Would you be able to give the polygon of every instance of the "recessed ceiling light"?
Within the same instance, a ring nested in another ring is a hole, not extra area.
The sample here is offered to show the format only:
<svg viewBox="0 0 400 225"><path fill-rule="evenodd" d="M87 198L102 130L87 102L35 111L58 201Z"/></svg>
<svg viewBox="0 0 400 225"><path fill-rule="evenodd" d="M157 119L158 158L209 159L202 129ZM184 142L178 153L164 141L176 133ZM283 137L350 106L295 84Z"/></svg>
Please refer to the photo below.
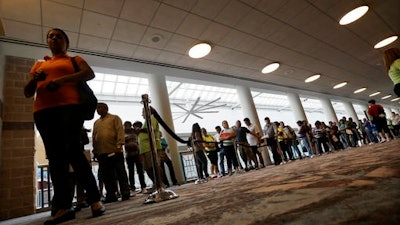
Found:
<svg viewBox="0 0 400 225"><path fill-rule="evenodd" d="M371 97L375 96L380 94L382 92L377 91L379 92L376 92L372 94L368 95Z"/></svg>
<svg viewBox="0 0 400 225"><path fill-rule="evenodd" d="M346 84L347 86L347 82L341 82L343 83L336 84L333 88L333 89L337 89L345 86Z"/></svg>
<svg viewBox="0 0 400 225"><path fill-rule="evenodd" d="M355 95L357 93L360 93L366 90L368 88L364 87L362 88L361 88L357 90L354 91Z"/></svg>
<svg viewBox="0 0 400 225"><path fill-rule="evenodd" d="M278 69L279 68L280 64L276 62L277 63L273 63L268 65L263 68L261 72L264 74L270 73Z"/></svg>
<svg viewBox="0 0 400 225"><path fill-rule="evenodd" d="M195 45L189 50L189 52L188 53L191 58L200 58L204 57L210 53L211 49L211 45L207 43L200 43Z"/></svg>
<svg viewBox="0 0 400 225"><path fill-rule="evenodd" d="M351 23L357 20L367 13L367 12L369 8L368 6L361 6L355 9L354 9L346 14L340 19L339 24L342 25L346 25Z"/></svg>
<svg viewBox="0 0 400 225"><path fill-rule="evenodd" d="M398 97L396 98L391 100L392 102L400 100L400 97Z"/></svg>
<svg viewBox="0 0 400 225"><path fill-rule="evenodd" d="M377 43L374 47L376 49L381 48L390 44L399 38L397 37L399 36L393 36L389 37Z"/></svg>
<svg viewBox="0 0 400 225"><path fill-rule="evenodd" d="M314 75L313 75L309 77L306 79L305 78L305 83L313 82L314 81L320 78L321 75L320 74L316 74Z"/></svg>
<svg viewBox="0 0 400 225"><path fill-rule="evenodd" d="M382 99L386 99L391 97L393 95L387 95L381 98Z"/></svg>

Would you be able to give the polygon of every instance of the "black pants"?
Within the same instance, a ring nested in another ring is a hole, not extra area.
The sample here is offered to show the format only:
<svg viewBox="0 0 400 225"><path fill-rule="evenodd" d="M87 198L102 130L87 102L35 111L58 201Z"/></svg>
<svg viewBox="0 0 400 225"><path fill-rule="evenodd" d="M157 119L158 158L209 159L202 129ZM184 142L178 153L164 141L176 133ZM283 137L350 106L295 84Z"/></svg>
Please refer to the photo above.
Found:
<svg viewBox="0 0 400 225"><path fill-rule="evenodd" d="M77 180L87 192L88 205L100 200L100 195L95 178L92 172L91 167L86 158L80 144L80 134L83 123L83 119L81 119L80 108L76 105L68 105L47 109L34 113L34 119L38 130L43 140L47 157L49 161L49 168L55 196L54 203L60 209L69 209L72 205L72 197L70 193L70 185L68 184L69 168L69 164L74 168Z"/></svg>
<svg viewBox="0 0 400 225"><path fill-rule="evenodd" d="M128 167L129 185L129 186L131 190L135 190L135 165L138 176L141 188L146 188L146 185L144 175L143 165L140 159L141 156L139 155L127 155L126 158L126 162Z"/></svg>
<svg viewBox="0 0 400 225"><path fill-rule="evenodd" d="M274 138L268 138L267 141L267 145L270 146L273 156L274 162L275 165L279 165L282 161L282 159L279 153L278 154L278 149L277 140Z"/></svg>
<svg viewBox="0 0 400 225"><path fill-rule="evenodd" d="M102 175L102 179L106 190L106 200L113 200L117 199L116 195L117 189L117 182L119 183L120 191L122 197L130 197L130 192L128 180L125 165L123 152L119 152L112 155L108 154L102 154L98 157L99 165L99 169Z"/></svg>
<svg viewBox="0 0 400 225"><path fill-rule="evenodd" d="M176 178L175 173L172 162L168 157L165 152L159 152L160 160L160 166L162 169L162 175L163 183L168 186L169 186L169 182L167 177L166 175L166 171L164 165L165 164L167 165L170 175L171 180L174 186L175 185L179 184Z"/></svg>

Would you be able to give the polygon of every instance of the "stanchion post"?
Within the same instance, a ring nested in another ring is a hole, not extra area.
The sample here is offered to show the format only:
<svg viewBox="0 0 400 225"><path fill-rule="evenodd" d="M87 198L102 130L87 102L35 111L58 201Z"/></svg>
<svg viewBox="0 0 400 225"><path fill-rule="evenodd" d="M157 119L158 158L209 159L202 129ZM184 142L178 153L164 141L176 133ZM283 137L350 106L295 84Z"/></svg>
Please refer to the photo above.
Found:
<svg viewBox="0 0 400 225"><path fill-rule="evenodd" d="M149 104L150 102L148 94L142 94L142 102L144 106L144 111L147 129L149 140L150 148L152 159L154 178L156 189L154 192L147 197L144 203L154 203L172 199L179 197L177 194L170 190L166 190L162 187L161 174L161 170L159 160L157 153L155 136L152 124L151 117L151 110Z"/></svg>

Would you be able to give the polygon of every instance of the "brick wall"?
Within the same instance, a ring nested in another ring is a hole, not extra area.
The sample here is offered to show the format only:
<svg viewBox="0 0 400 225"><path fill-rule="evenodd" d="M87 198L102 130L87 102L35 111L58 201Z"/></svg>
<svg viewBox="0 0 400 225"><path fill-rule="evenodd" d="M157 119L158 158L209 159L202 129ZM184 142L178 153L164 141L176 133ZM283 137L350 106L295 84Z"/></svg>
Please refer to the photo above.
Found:
<svg viewBox="0 0 400 225"><path fill-rule="evenodd" d="M23 88L29 76L29 71L34 62L33 59L5 56L3 85L3 98L0 102L0 115L2 123L1 132L0 177L0 220L8 219L28 215L35 213L36 207L36 189L34 136L34 127L32 113L32 106L33 102L32 98L26 99L23 94Z"/></svg>

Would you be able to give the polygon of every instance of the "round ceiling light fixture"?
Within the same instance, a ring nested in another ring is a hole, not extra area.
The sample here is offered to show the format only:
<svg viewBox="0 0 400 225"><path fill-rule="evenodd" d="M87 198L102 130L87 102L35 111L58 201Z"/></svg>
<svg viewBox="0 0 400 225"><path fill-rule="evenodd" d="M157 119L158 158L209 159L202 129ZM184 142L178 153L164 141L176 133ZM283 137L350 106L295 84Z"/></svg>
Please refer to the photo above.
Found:
<svg viewBox="0 0 400 225"><path fill-rule="evenodd" d="M320 78L321 75L320 74L316 74L314 75L313 75L309 77L306 79L305 78L305 83L309 83L314 81Z"/></svg>
<svg viewBox="0 0 400 225"><path fill-rule="evenodd" d="M352 10L346 14L340 19L339 24L342 25L346 25L351 23L357 20L367 13L367 12L369 8L368 6L361 6Z"/></svg>
<svg viewBox="0 0 400 225"><path fill-rule="evenodd" d="M381 48L388 45L392 43L398 39L398 36L394 35L396 36L392 36L385 39L377 43L374 47L376 49Z"/></svg>
<svg viewBox="0 0 400 225"><path fill-rule="evenodd" d="M201 58L207 56L211 51L211 45L205 42L203 42L195 45L189 50L188 55L192 58Z"/></svg>
<svg viewBox="0 0 400 225"><path fill-rule="evenodd" d="M354 91L355 94L360 93L366 90L368 88L365 87L363 87L359 89Z"/></svg>
<svg viewBox="0 0 400 225"><path fill-rule="evenodd" d="M270 73L278 69L280 65L280 64L276 62L271 64L270 64L264 67L261 72L264 74Z"/></svg>
<svg viewBox="0 0 400 225"><path fill-rule="evenodd" d="M347 86L347 82L345 81L343 82L342 82L338 84L337 84L332 88L334 89L338 89L345 86L346 84Z"/></svg>

